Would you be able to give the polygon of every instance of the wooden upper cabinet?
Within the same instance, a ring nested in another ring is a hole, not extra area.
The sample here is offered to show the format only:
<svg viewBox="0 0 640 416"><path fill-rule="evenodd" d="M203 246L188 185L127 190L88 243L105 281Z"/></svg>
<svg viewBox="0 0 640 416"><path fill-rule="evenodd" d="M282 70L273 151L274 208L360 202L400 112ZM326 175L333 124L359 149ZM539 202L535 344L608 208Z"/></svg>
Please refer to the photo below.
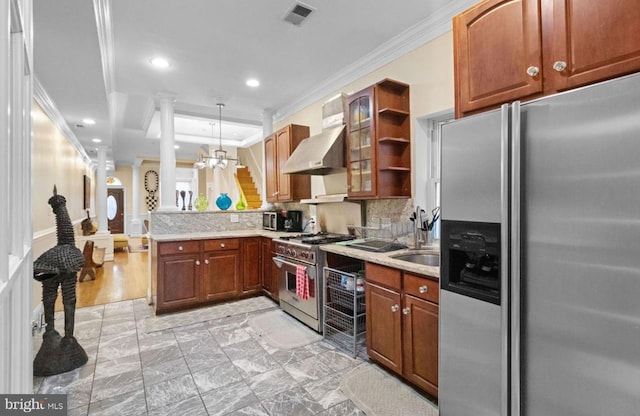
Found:
<svg viewBox="0 0 640 416"><path fill-rule="evenodd" d="M472 114L479 111L497 107L501 104L516 100L527 100L627 74L640 70L640 8L637 0L617 0L613 2L597 0L486 0L453 18L456 117Z"/></svg>
<svg viewBox="0 0 640 416"><path fill-rule="evenodd" d="M539 15L539 4L537 0L490 0L481 3L453 18L455 82L456 88L456 117L472 111L542 92L542 82L541 23Z"/></svg>
<svg viewBox="0 0 640 416"><path fill-rule="evenodd" d="M276 156L276 146L275 133L265 138L265 145L264 149L265 159L266 192L266 200L269 202L277 202L277 188L278 172L276 164L277 157Z"/></svg>
<svg viewBox="0 0 640 416"><path fill-rule="evenodd" d="M544 50L549 52L549 56L545 56L545 81L548 85L545 90L551 92L572 88L630 73L640 70L640 3L636 0L617 0L613 2L597 0L552 0L553 10L544 10L543 19L553 21L549 25L550 33Z"/></svg>
<svg viewBox="0 0 640 416"><path fill-rule="evenodd" d="M282 202L293 201L310 197L311 192L310 179L310 175L291 175L282 173L282 168L292 153L304 138L309 137L309 127L291 124L282 128L266 138L265 139L265 165L266 187L266 196L267 202Z"/></svg>
<svg viewBox="0 0 640 416"><path fill-rule="evenodd" d="M291 148L291 133L289 128L280 129L276 134L276 143L278 182L278 194L277 198L279 201L286 200L291 200L291 186L290 175L282 173L282 169L284 165L293 151Z"/></svg>
<svg viewBox="0 0 640 416"><path fill-rule="evenodd" d="M349 199L398 198L411 198L411 147L410 88L408 84L389 79L385 79L375 84L347 97L347 187Z"/></svg>

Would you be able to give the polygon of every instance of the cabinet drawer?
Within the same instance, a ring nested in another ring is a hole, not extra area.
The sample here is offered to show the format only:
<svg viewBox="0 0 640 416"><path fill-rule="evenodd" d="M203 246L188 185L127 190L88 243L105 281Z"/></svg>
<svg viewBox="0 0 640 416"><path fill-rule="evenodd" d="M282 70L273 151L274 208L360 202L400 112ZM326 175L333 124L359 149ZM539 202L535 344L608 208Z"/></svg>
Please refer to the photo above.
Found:
<svg viewBox="0 0 640 416"><path fill-rule="evenodd" d="M240 246L240 240L237 238L231 238L227 239L216 239L208 240L204 241L204 251L234 250L238 250Z"/></svg>
<svg viewBox="0 0 640 416"><path fill-rule="evenodd" d="M399 291L401 290L401 278L402 272L399 270L367 262L365 265L365 277L368 282L380 284L381 285Z"/></svg>
<svg viewBox="0 0 640 416"><path fill-rule="evenodd" d="M439 282L425 277L423 276L405 272L403 281L404 285L405 293L435 303L439 303Z"/></svg>
<svg viewBox="0 0 640 416"><path fill-rule="evenodd" d="M173 254L178 254L200 252L200 241L177 241L175 242L166 242L158 243L158 252L160 256L164 255Z"/></svg>

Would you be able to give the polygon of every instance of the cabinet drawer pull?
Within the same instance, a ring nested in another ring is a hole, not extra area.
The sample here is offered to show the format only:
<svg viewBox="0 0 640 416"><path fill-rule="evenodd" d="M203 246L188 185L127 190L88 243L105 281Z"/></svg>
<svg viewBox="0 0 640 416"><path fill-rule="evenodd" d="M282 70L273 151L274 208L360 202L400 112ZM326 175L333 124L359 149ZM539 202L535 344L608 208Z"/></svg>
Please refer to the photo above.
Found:
<svg viewBox="0 0 640 416"><path fill-rule="evenodd" d="M183 246L178 246L178 250L181 251L185 250L184 249Z"/></svg>
<svg viewBox="0 0 640 416"><path fill-rule="evenodd" d="M407 307L402 309L402 312L404 315L408 315L410 313L410 309L411 308Z"/></svg>
<svg viewBox="0 0 640 416"><path fill-rule="evenodd" d="M419 291L422 295L423 294L428 292L428 287L425 285L419 287Z"/></svg>
<svg viewBox="0 0 640 416"><path fill-rule="evenodd" d="M225 243L221 243L220 246L222 248L226 247L225 246Z"/></svg>
<svg viewBox="0 0 640 416"><path fill-rule="evenodd" d="M207 259L205 259L205 264L209 265L207 264L209 264L209 260Z"/></svg>
<svg viewBox="0 0 640 416"><path fill-rule="evenodd" d="M395 313L396 312L399 310L399 306L396 304L397 305L393 305L391 308L391 311Z"/></svg>
<svg viewBox="0 0 640 416"><path fill-rule="evenodd" d="M557 72L561 72L565 70L567 67L567 63L563 61L556 61L553 65L553 69L557 71Z"/></svg>
<svg viewBox="0 0 640 416"><path fill-rule="evenodd" d="M536 66L531 66L527 68L527 75L531 76L529 77L534 77L538 75L539 73L539 68Z"/></svg>
<svg viewBox="0 0 640 416"><path fill-rule="evenodd" d="M200 261L198 260L196 260L195 263L198 267L200 265Z"/></svg>

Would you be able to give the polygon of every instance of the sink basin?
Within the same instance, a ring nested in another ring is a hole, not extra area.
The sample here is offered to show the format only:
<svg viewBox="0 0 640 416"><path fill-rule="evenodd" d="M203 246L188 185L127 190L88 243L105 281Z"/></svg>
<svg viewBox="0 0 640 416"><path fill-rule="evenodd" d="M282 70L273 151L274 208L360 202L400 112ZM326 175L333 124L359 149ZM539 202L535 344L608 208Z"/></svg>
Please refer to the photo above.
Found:
<svg viewBox="0 0 640 416"><path fill-rule="evenodd" d="M428 266L433 266L437 267L440 266L440 258L439 254L427 253L423 253L417 252L413 253L409 252L410 253L403 253L395 255L389 256L395 259Z"/></svg>

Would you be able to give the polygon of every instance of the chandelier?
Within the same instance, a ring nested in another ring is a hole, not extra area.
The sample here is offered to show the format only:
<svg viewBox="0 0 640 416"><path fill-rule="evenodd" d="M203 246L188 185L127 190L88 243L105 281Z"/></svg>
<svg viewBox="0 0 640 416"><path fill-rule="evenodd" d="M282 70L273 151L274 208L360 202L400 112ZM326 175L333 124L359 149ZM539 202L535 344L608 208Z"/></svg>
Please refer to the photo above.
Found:
<svg viewBox="0 0 640 416"><path fill-rule="evenodd" d="M221 169L225 169L230 161L236 162L236 167L241 167L241 163L239 159L227 157L227 151L222 149L222 108L225 104L219 103L217 105L219 109L219 147L213 153L213 155L206 156L198 155L198 160L194 163L194 167L200 169L208 167L214 170L217 166ZM216 123L209 123L212 127L212 138L213 136L213 127Z"/></svg>

